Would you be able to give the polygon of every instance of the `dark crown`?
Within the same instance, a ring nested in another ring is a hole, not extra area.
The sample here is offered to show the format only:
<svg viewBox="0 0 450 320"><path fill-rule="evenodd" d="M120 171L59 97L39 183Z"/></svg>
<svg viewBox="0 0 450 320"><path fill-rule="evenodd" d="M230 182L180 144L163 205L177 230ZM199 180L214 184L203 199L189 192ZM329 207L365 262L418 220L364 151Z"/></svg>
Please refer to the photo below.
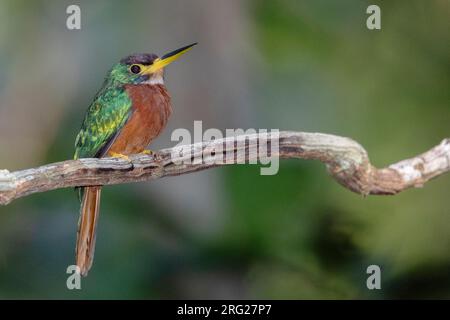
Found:
<svg viewBox="0 0 450 320"><path fill-rule="evenodd" d="M121 63L129 65L134 64L138 64L149 65L153 63L155 59L159 58L156 54L150 54L140 53L138 54L133 54L128 56L124 58L120 61Z"/></svg>

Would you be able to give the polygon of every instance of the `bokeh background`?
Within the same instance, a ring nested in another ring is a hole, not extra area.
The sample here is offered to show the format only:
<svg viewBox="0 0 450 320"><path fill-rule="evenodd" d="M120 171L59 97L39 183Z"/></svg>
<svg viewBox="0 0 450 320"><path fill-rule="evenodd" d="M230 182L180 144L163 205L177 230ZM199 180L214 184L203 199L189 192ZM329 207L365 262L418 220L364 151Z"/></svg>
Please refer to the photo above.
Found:
<svg viewBox="0 0 450 320"><path fill-rule="evenodd" d="M450 2L446 0L352 1L296 0L209 1L205 0L183 1L48 1L0 0L0 168L16 170L72 158L74 140L86 110L112 63L133 52L154 52L160 54L198 40L199 45L167 69L166 84L173 98L174 113L166 131L151 148L171 147L170 134L174 128L193 129L193 120L203 120L203 128L270 128L331 133L351 137L366 147L374 165L382 166L421 153L450 135ZM450 176L442 176L420 189L409 190L394 197L361 197L334 183L320 163L308 161L282 161L278 176L259 176L259 166L242 165L210 170L156 181L108 187L103 192L95 262L88 278L82 280L82 291L66 289L66 267L73 263L79 204L74 190L67 189L32 195L0 208L0 298L188 298L343 299L360 298L450 298ZM369 291L366 287L366 267L373 263L382 267L382 290ZM378 3L382 11L382 31L369 31L366 27L366 7ZM66 7L71 4L81 5L82 30L66 30Z"/></svg>

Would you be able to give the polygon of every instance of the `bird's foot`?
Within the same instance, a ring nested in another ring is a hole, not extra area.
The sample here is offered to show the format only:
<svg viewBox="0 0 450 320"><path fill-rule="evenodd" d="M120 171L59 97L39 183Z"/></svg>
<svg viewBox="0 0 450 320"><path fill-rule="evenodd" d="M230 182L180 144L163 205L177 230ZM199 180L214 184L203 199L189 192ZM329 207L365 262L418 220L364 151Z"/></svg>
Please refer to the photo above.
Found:
<svg viewBox="0 0 450 320"><path fill-rule="evenodd" d="M142 154L149 155L153 155L154 153L153 151L149 149L146 149L141 152L139 153Z"/></svg>
<svg viewBox="0 0 450 320"><path fill-rule="evenodd" d="M128 156L123 154L110 151L109 154L111 157L123 159L129 161L127 162L131 162L131 160Z"/></svg>

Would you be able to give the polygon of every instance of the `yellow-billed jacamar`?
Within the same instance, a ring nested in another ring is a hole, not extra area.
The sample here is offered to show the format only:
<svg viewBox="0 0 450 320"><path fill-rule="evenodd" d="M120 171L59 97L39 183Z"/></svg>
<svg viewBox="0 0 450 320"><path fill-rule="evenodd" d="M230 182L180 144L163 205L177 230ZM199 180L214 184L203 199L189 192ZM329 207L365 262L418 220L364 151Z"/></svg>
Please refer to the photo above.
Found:
<svg viewBox="0 0 450 320"><path fill-rule="evenodd" d="M75 140L75 159L83 158L112 156L125 157L131 154L143 152L148 145L159 135L166 125L169 117L172 112L170 97L164 85L164 67L174 61L193 47L195 43L159 57L154 54L133 54L123 59L110 70L102 87L87 110L81 129ZM93 261L100 200L101 186L80 187L81 205L76 248L76 263L82 275L87 275Z"/></svg>

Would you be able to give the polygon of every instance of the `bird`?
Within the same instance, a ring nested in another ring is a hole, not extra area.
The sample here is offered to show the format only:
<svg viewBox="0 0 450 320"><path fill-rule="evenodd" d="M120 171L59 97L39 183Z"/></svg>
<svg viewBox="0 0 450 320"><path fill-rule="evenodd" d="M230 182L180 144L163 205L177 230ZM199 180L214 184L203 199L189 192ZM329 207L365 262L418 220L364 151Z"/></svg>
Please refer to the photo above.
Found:
<svg viewBox="0 0 450 320"><path fill-rule="evenodd" d="M164 129L172 113L171 98L164 84L164 68L192 48L197 42L170 52L159 57L152 53L140 53L130 55L122 59L111 68L107 75L101 88L86 111L80 130L75 140L75 146L74 159L89 158L116 157L128 159L129 155L139 153L151 153L147 147ZM77 187L81 204L78 225L76 247L75 251L76 263L82 276L87 276L93 262L96 238L96 231L99 215L102 186Z"/></svg>

